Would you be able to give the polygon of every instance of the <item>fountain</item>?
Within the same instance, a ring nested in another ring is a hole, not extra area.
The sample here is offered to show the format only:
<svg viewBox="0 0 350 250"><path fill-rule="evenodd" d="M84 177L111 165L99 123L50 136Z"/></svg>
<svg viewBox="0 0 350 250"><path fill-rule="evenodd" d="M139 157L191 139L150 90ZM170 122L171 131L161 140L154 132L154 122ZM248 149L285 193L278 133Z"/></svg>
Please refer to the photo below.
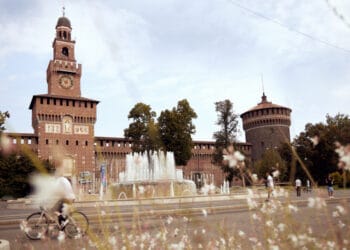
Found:
<svg viewBox="0 0 350 250"><path fill-rule="evenodd" d="M181 169L176 169L175 164L174 156L173 152L167 152L166 154L162 151L157 152L148 153L134 153L126 155L126 167L124 172L119 173L119 182L111 185L110 189L112 197L117 199L121 197L128 198L142 198L165 197L169 197L195 195L196 193L196 187L194 181L183 179L183 173Z"/></svg>

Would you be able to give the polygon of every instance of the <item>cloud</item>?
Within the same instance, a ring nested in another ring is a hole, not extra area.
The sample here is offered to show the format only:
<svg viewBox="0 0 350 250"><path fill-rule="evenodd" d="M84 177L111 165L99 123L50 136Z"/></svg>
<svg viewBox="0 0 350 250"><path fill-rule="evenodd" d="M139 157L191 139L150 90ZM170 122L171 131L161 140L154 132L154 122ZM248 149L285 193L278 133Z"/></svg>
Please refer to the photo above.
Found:
<svg viewBox="0 0 350 250"><path fill-rule="evenodd" d="M195 121L197 128L196 138L211 139L215 126L216 117L214 102L230 98L237 113L242 113L259 103L262 92L261 74L263 74L265 91L271 102L293 108L292 133L297 134L304 126L305 122L316 122L324 118L326 113L348 112L341 107L349 107L348 86L349 53L333 46L347 48L350 43L349 29L332 11L325 2L316 0L304 1L287 0L283 1L259 1L255 0L237 1L198 1L164 0L126 1L122 2L77 0L66 3L66 15L71 21L76 42L76 60L83 65L82 92L85 97L101 100L98 109L98 120L96 124L96 135L113 136L122 136L122 131L127 125L128 111L140 100L150 105L156 112L174 107L180 99L187 98L199 117ZM0 98L3 102L0 109L12 111L11 119L19 131L28 131L30 127L30 113L27 109L32 95L46 91L45 77L47 64L52 56L51 44L54 38L56 21L61 14L61 4L42 0L30 1L16 1L16 5L9 2L0 2L0 73L1 89ZM350 4L344 1L330 1L343 14L350 13ZM27 100L23 100L22 107L15 106L7 97L17 96L19 88ZM334 102L335 97L341 101L341 105ZM23 119L27 119L27 125L23 125Z"/></svg>

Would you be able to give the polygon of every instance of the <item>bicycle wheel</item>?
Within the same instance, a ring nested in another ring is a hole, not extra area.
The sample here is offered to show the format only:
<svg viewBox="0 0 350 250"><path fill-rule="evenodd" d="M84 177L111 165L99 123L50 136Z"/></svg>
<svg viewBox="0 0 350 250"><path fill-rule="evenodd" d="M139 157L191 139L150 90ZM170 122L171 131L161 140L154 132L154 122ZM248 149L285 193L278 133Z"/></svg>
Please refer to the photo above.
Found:
<svg viewBox="0 0 350 250"><path fill-rule="evenodd" d="M48 221L47 217L40 212L37 212L32 214L27 217L24 226L23 224L23 229L27 237L31 239L36 240L41 239L47 232L49 224Z"/></svg>
<svg viewBox="0 0 350 250"><path fill-rule="evenodd" d="M87 216L83 213L79 211L75 211L69 216L68 220L69 220L67 225L66 225L64 231L65 229L66 234L71 238L78 237L85 235L87 231L89 226L89 222Z"/></svg>

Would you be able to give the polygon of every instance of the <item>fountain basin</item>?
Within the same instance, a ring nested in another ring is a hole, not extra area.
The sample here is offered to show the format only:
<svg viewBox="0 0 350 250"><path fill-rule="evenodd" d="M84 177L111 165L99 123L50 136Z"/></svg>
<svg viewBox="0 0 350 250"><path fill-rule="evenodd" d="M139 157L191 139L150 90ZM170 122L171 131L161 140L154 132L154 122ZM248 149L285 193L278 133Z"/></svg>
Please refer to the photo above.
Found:
<svg viewBox="0 0 350 250"><path fill-rule="evenodd" d="M140 181L120 183L116 183L112 184L109 188L110 194L112 199L133 199L146 198L167 197L188 196L192 196L197 194L196 187L194 182L190 180L163 180L159 181Z"/></svg>

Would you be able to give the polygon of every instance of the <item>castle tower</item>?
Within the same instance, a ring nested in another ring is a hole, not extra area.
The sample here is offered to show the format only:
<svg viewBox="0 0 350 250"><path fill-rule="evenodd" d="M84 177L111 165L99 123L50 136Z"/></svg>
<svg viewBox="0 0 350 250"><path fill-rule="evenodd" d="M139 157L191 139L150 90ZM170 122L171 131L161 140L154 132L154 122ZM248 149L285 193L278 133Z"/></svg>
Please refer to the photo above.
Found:
<svg viewBox="0 0 350 250"><path fill-rule="evenodd" d="M278 148L282 142L290 142L290 130L291 120L290 115L292 110L289 108L277 105L267 101L267 98L263 92L262 101L256 106L240 115L243 121L243 129L244 129L247 142L252 144L252 161L259 160L266 149Z"/></svg>
<svg viewBox="0 0 350 250"><path fill-rule="evenodd" d="M94 134L94 125L96 121L96 110L98 101L81 97L80 81L81 77L81 64L77 64L75 58L75 42L71 38L71 32L72 30L70 20L64 15L58 19L56 27L56 34L52 45L53 49L53 58L49 63L47 69L47 78L48 94L33 95L29 108L32 110L32 126L37 137L37 153L39 158L46 159L54 161L59 160L58 164L63 164L66 176L73 176L85 171L95 171Z"/></svg>

